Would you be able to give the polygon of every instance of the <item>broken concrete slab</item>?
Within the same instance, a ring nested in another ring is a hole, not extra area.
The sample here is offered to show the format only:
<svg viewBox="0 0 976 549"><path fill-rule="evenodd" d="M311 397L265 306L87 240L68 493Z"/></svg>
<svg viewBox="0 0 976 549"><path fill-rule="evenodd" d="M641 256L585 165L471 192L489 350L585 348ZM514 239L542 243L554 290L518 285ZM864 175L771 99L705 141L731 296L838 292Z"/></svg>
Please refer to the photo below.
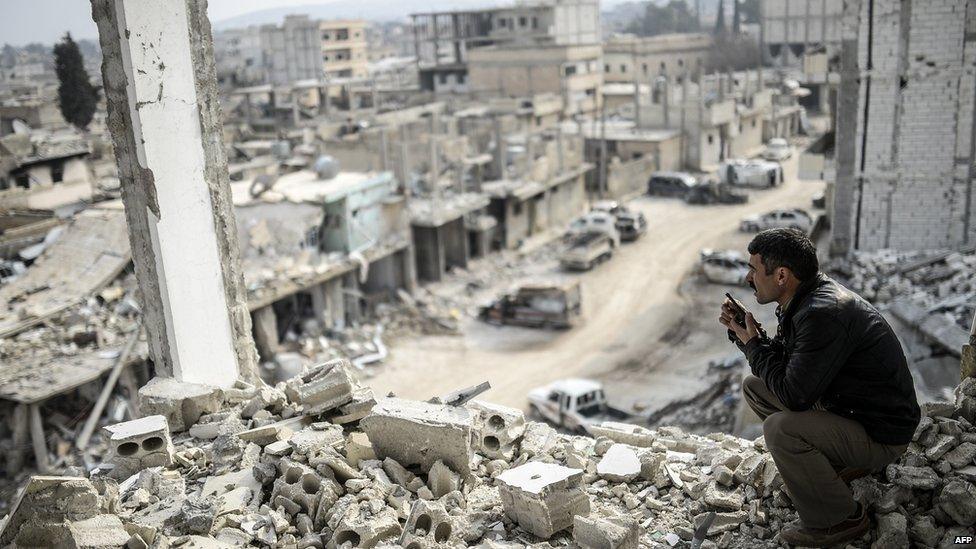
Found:
<svg viewBox="0 0 976 549"><path fill-rule="evenodd" d="M587 429L590 435L594 437L606 437L615 442L629 445L640 448L648 448L652 446L656 439L656 437L652 431L638 425L606 421L598 424L589 426Z"/></svg>
<svg viewBox="0 0 976 549"><path fill-rule="evenodd" d="M171 432L183 432L195 423L205 413L214 413L219 411L222 404L222 391L216 387L179 381L173 378L155 377L139 389L139 410L144 415L161 415L165 417Z"/></svg>
<svg viewBox="0 0 976 549"><path fill-rule="evenodd" d="M533 461L506 471L498 475L499 491L506 515L519 524L521 528L543 539L547 539L555 533L570 527L576 515L587 514L590 508L589 499L583 489L582 480L583 471L538 461Z"/></svg>
<svg viewBox="0 0 976 549"><path fill-rule="evenodd" d="M634 448L624 444L614 444L604 455L597 466L597 474L608 481L613 482L629 482L635 479L641 472L642 467L641 462Z"/></svg>
<svg viewBox="0 0 976 549"><path fill-rule="evenodd" d="M439 460L432 465L428 475L428 480L427 484L435 498L440 498L449 493L460 489L462 481L460 475L451 470L443 461Z"/></svg>
<svg viewBox="0 0 976 549"><path fill-rule="evenodd" d="M583 549L635 549L639 548L638 539L638 524L633 518L624 516L605 517L577 515L574 519L573 532L573 540Z"/></svg>
<svg viewBox="0 0 976 549"><path fill-rule="evenodd" d="M125 529L119 517L113 514L102 514L86 519L68 523L66 539L58 546L64 549L113 549L126 544L132 536Z"/></svg>
<svg viewBox="0 0 976 549"><path fill-rule="evenodd" d="M403 466L417 465L426 473L436 461L440 460L464 478L469 478L471 473L473 417L469 409L394 398L384 398L379 401L368 416L361 420L361 426L367 435L378 458L392 458Z"/></svg>

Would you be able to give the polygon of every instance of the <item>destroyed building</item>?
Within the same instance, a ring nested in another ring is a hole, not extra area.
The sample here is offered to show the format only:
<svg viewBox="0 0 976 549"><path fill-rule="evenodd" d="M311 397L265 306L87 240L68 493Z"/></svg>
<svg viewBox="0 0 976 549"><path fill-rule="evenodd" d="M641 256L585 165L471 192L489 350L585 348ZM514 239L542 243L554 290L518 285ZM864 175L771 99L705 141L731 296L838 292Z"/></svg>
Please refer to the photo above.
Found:
<svg viewBox="0 0 976 549"><path fill-rule="evenodd" d="M840 71L841 75L836 142L837 177L831 215L833 222L832 251L836 253L887 248L906 250L956 248L971 244L976 238L976 225L971 216L976 206L973 167L974 88L973 35L969 31L976 20L976 8L969 2L960 0L935 3L923 11L909 10L902 2L889 1L845 3Z"/></svg>

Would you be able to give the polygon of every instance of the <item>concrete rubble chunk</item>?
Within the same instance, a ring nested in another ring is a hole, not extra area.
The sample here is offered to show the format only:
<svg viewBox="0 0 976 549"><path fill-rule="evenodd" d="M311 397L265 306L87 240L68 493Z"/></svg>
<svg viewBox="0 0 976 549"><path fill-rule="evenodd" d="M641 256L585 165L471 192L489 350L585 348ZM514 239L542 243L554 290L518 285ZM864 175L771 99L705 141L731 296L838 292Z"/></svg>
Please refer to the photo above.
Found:
<svg viewBox="0 0 976 549"><path fill-rule="evenodd" d="M744 495L738 490L729 490L712 483L705 489L703 500L709 505L716 508L733 511L741 509L744 503Z"/></svg>
<svg viewBox="0 0 976 549"><path fill-rule="evenodd" d="M453 471L442 461L438 460L431 468L428 474L428 486L435 498L440 498L448 494L461 488L461 479L459 475Z"/></svg>
<svg viewBox="0 0 976 549"><path fill-rule="evenodd" d="M606 437L615 442L629 445L640 448L646 448L651 447L657 438L651 430L638 425L606 421L588 427L588 433L594 437Z"/></svg>
<svg viewBox="0 0 976 549"><path fill-rule="evenodd" d="M59 547L66 549L80 549L115 548L127 544L131 536L125 529L119 517L113 514L101 514L90 518L69 523L67 529L67 539L63 541Z"/></svg>
<svg viewBox="0 0 976 549"><path fill-rule="evenodd" d="M285 392L291 402L301 405L305 413L312 414L319 414L330 411L353 400L353 394L358 387L350 369L351 364L346 359L335 359L309 368L308 372L290 379L286 383Z"/></svg>
<svg viewBox="0 0 976 549"><path fill-rule="evenodd" d="M30 478L18 494L8 512L8 517L0 527L0 546L5 547L11 544L28 547L38 547L55 546L63 540L65 534L64 523L82 521L93 517L101 513L104 505L103 498L92 482L87 479L76 477L44 476L35 475Z"/></svg>
<svg viewBox="0 0 976 549"><path fill-rule="evenodd" d="M458 523L460 518L449 514L444 504L440 502L417 500L412 506L401 535L398 542L401 547L414 549L429 547L439 547L449 543L456 543L461 541L462 525Z"/></svg>
<svg viewBox="0 0 976 549"><path fill-rule="evenodd" d="M417 465L426 473L437 460L442 461L461 476L468 479L471 475L473 417L470 411L463 407L456 407L392 398L384 398L379 401L368 416L361 420L361 426L371 442L378 458L391 458L403 466Z"/></svg>
<svg viewBox="0 0 976 549"><path fill-rule="evenodd" d="M347 462L353 467L359 467L361 462L365 460L375 460L376 456L368 437L365 433L357 431L350 433L345 442L345 454Z"/></svg>
<svg viewBox="0 0 976 549"><path fill-rule="evenodd" d="M734 511L732 512L722 512L716 513L714 521L709 527L706 535L710 537L727 531L731 531L736 529L744 522L748 519L748 511ZM695 529L701 526L708 513L702 513L695 516L693 521Z"/></svg>
<svg viewBox="0 0 976 549"><path fill-rule="evenodd" d="M933 490L941 484L941 480L937 473L930 467L906 466L891 464L886 469L886 474L890 481L897 485L912 489Z"/></svg>
<svg viewBox="0 0 976 549"><path fill-rule="evenodd" d="M604 518L592 515L588 516L578 515L574 517L573 536L574 541L583 549L635 549L639 548L638 539L638 524L633 518L622 516Z"/></svg>
<svg viewBox="0 0 976 549"><path fill-rule="evenodd" d="M959 469L973 464L976 459L976 444L969 442L964 442L948 452L943 456L953 469Z"/></svg>
<svg viewBox="0 0 976 549"><path fill-rule="evenodd" d="M372 548L382 541L398 538L402 533L402 528L396 511L389 507L383 507L377 511L365 503L361 504L357 503L348 506L337 522L335 532L327 546L331 548L340 548L348 544L352 547L365 548Z"/></svg>
<svg viewBox="0 0 976 549"><path fill-rule="evenodd" d="M938 507L961 526L971 526L976 523L976 484L960 479L953 479L947 483L938 497Z"/></svg>
<svg viewBox="0 0 976 549"><path fill-rule="evenodd" d="M572 526L574 516L589 513L590 501L583 489L582 480L583 471L537 461L533 461L506 471L498 476L499 490L506 515L518 524L523 529L543 539L548 539L555 533Z"/></svg>
<svg viewBox="0 0 976 549"><path fill-rule="evenodd" d="M631 447L624 444L614 444L606 453L597 465L597 473L600 477L612 482L629 482L635 479L641 472L641 463L635 450Z"/></svg>
<svg viewBox="0 0 976 549"><path fill-rule="evenodd" d="M367 416L376 403L375 397L372 389L365 387L360 387L353 391L351 402L338 406L335 410L335 414L329 417L329 421L339 425L343 425L356 422Z"/></svg>
<svg viewBox="0 0 976 549"><path fill-rule="evenodd" d="M109 443L111 454L110 461L114 467L110 473L113 478L124 479L147 467L170 466L173 462L174 449L170 434L169 426L165 417L161 415L152 415L137 419L104 427L104 431L109 435Z"/></svg>
<svg viewBox="0 0 976 549"><path fill-rule="evenodd" d="M902 513L895 512L878 516L878 538L872 546L877 548L900 547L909 547L907 527L907 519Z"/></svg>
<svg viewBox="0 0 976 549"><path fill-rule="evenodd" d="M489 458L511 460L517 452L517 445L520 441L525 431L525 422L524 413L517 409L481 401L475 400L465 405L475 413L476 437L475 447L481 453Z"/></svg>
<svg viewBox="0 0 976 549"><path fill-rule="evenodd" d="M202 414L219 412L222 402L222 392L219 388L206 385L184 382L171 378L155 377L139 389L139 410L144 416L153 415L161 415L165 417L171 432L183 432L197 422Z"/></svg>

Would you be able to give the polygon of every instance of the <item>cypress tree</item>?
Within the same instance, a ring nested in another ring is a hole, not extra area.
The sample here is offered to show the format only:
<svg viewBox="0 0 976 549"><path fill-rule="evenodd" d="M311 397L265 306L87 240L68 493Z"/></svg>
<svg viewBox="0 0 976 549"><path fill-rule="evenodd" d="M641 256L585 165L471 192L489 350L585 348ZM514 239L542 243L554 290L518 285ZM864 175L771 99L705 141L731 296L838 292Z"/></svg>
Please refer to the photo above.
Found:
<svg viewBox="0 0 976 549"><path fill-rule="evenodd" d="M54 46L55 69L59 82L58 93L59 107L64 119L79 129L84 131L91 122L96 109L100 91L90 83L89 77L84 67L84 61L78 45L71 38L70 33L66 33L62 40Z"/></svg>

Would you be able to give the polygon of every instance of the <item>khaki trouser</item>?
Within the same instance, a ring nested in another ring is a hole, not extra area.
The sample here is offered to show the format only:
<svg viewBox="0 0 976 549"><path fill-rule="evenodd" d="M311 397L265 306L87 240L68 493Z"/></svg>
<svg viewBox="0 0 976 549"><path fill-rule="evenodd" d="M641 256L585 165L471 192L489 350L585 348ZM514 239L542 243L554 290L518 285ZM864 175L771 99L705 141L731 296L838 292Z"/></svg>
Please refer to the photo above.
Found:
<svg viewBox="0 0 976 549"><path fill-rule="evenodd" d="M804 525L810 528L828 528L841 522L857 509L850 489L837 475L844 467L877 471L898 458L906 450L907 445L887 445L872 441L860 423L826 411L812 410L800 412L789 411L758 376L748 375L742 383L745 400L762 420L765 442L782 477L787 490Z"/></svg>

